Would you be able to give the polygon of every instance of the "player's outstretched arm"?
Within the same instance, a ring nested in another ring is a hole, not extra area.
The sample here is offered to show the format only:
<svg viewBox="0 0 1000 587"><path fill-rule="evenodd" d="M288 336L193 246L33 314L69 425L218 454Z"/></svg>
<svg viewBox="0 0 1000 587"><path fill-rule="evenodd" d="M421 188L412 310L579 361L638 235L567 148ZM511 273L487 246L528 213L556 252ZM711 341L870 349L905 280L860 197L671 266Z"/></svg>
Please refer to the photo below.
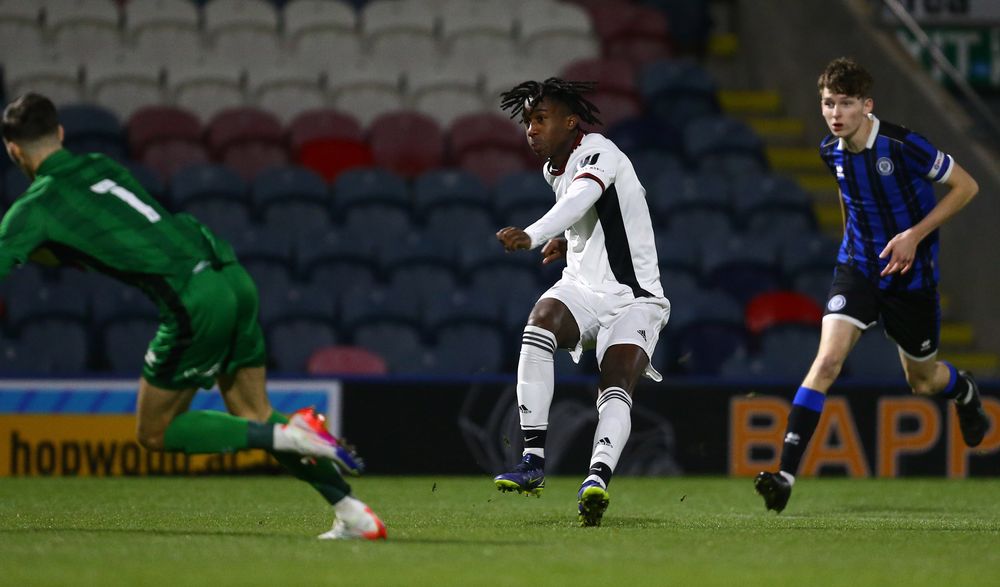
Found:
<svg viewBox="0 0 1000 587"><path fill-rule="evenodd" d="M897 272L903 274L908 272L914 260L917 246L925 237L943 224L971 201L978 192L978 183L957 163L953 163L953 168L949 177L944 183L951 188L948 192L926 216L917 224L893 237L880 254L880 258L889 258L889 262L881 273L883 277Z"/></svg>
<svg viewBox="0 0 1000 587"><path fill-rule="evenodd" d="M531 248L531 238L523 229L516 227L506 227L496 233L497 238L503 245L505 250L509 252L519 250L527 250Z"/></svg>

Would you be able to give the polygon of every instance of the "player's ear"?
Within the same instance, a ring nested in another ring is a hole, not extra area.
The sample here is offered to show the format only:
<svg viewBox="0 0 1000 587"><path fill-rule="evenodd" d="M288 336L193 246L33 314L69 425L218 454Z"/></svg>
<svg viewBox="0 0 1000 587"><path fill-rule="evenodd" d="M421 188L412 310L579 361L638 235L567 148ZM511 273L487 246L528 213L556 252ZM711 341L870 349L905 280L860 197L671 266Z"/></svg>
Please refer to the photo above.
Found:
<svg viewBox="0 0 1000 587"><path fill-rule="evenodd" d="M863 100L863 113L867 115L873 111L874 106L874 102L872 98L868 97Z"/></svg>
<svg viewBox="0 0 1000 587"><path fill-rule="evenodd" d="M64 139L65 133L63 126L60 124L58 127L58 138L60 143L63 143Z"/></svg>
<svg viewBox="0 0 1000 587"><path fill-rule="evenodd" d="M575 114L571 114L573 115L568 116L566 125L568 130L575 130L579 125L579 117Z"/></svg>

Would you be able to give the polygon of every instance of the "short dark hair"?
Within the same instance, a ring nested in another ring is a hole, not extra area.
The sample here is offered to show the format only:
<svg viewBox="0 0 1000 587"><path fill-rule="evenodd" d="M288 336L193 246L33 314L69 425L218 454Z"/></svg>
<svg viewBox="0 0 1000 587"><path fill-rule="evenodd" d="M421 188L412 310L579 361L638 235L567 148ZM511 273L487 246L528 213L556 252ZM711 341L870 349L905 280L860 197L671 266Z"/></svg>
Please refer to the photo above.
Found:
<svg viewBox="0 0 1000 587"><path fill-rule="evenodd" d="M28 93L21 96L6 106L3 113L2 126L2 133L5 140L15 142L31 142L56 133L59 125L57 110L52 101L43 95L35 93Z"/></svg>
<svg viewBox="0 0 1000 587"><path fill-rule="evenodd" d="M872 75L863 67L852 59L841 57L830 62L819 77L817 84L818 90L821 95L824 89L829 89L832 93L865 98L871 97L871 93L874 82Z"/></svg>
<svg viewBox="0 0 1000 587"><path fill-rule="evenodd" d="M542 82L528 81L522 83L501 95L501 109L511 112L510 118L514 118L524 113L526 102L529 108L533 107L544 98L550 98L566 105L572 113L578 116L585 123L598 126L602 124L597 115L601 111L593 103L582 96L591 92L597 87L595 82L568 81L554 77L550 77Z"/></svg>

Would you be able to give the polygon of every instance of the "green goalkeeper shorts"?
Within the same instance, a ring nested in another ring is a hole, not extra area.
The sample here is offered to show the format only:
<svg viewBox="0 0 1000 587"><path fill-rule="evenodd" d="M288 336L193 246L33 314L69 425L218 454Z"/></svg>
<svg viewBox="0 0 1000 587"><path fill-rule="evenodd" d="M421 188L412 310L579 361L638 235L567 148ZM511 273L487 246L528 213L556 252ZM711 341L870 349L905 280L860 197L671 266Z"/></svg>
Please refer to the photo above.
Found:
<svg viewBox="0 0 1000 587"><path fill-rule="evenodd" d="M184 288L178 292L173 300L167 300L168 311L163 314L157 333L149 345L144 361L143 376L148 382L158 387L175 390L212 387L219 376L235 373L239 368L263 366L266 362L264 337L258 320L259 300L255 283L239 263L230 263L217 270L208 267L194 274Z"/></svg>

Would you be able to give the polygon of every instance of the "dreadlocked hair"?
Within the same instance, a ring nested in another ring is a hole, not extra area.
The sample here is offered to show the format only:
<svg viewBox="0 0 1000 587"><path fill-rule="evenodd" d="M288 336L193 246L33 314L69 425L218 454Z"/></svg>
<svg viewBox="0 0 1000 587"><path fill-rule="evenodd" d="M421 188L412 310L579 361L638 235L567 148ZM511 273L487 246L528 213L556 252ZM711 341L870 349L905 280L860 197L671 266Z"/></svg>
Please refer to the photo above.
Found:
<svg viewBox="0 0 1000 587"><path fill-rule="evenodd" d="M601 122L597 115L600 111L595 104L584 98L583 94L592 92L596 86L595 82L568 81L554 77L550 77L542 82L532 81L523 82L510 90L501 94L501 110L510 111L510 118L515 118L524 114L525 105L532 109L542 98L552 98L563 103L585 123L596 126L600 126Z"/></svg>

